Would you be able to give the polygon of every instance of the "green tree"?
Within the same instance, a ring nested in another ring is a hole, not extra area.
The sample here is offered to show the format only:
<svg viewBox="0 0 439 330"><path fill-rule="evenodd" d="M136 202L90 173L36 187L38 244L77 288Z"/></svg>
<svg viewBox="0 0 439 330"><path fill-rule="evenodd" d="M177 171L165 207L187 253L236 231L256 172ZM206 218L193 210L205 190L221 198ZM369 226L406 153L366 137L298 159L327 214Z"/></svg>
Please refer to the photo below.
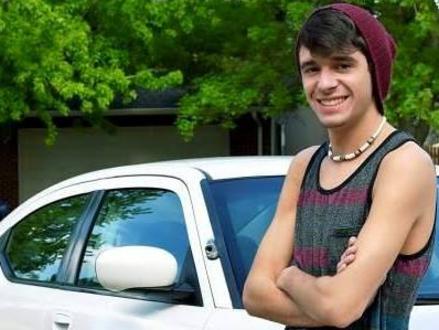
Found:
<svg viewBox="0 0 439 330"><path fill-rule="evenodd" d="M0 90L0 122L18 121L31 111L35 111L48 128L47 144L53 143L56 135L56 131L50 111L56 111L67 116L72 108L79 108L91 122L99 122L116 95L121 95L126 102L134 98L136 88L160 89L182 83L181 71L168 68L164 70L149 65L151 54L147 50L150 40L154 39L154 24L159 25L162 16L159 12L155 21L139 20L143 12L153 13L155 8L163 9L162 5L151 3L149 7L141 1L114 1L68 0L64 1L34 0L2 1L0 8ZM131 46L125 42L132 42Z"/></svg>
<svg viewBox="0 0 439 330"><path fill-rule="evenodd" d="M271 116L294 109L304 101L294 61L294 45L298 30L309 13L316 7L331 1L271 0L40 0L15 0L3 2L0 6L0 71L0 122L20 120L30 111L36 111L49 129L48 142L54 142L56 131L49 111L57 111L65 115L72 109L80 109L91 123L99 124L104 114L118 95L128 102L135 98L138 88L163 89L179 85L185 86L187 92L181 101L181 106L176 124L184 138L190 139L200 125L215 123L230 129L237 118L255 108L264 116ZM392 122L402 127L415 126L414 134L422 140L430 127L439 131L438 97L439 93L437 50L439 35L438 10L433 0L352 0L373 9L395 37L399 47L391 94L387 103L387 115Z"/></svg>
<svg viewBox="0 0 439 330"><path fill-rule="evenodd" d="M426 138L429 128L439 132L439 77L437 73L439 69L438 53L439 47L439 10L433 1L406 0L402 1L381 1L376 7L386 25L395 37L398 44L398 51L390 97L387 103L388 117L397 125L412 132L421 142Z"/></svg>
<svg viewBox="0 0 439 330"><path fill-rule="evenodd" d="M294 110L298 104L305 104L294 63L294 45L298 31L306 18L315 7L329 3L332 1L316 1L248 0L250 1L228 2L222 1L214 11L218 15L216 28L227 32L223 38L216 37L218 53L210 53L203 58L214 59L216 64L214 70L193 80L194 91L183 99L178 125L184 136L190 137L197 125L214 122L219 122L228 127L232 127L235 118L248 111L251 106L258 106L262 114L269 116L285 111ZM398 47L398 55L395 65L391 91L386 106L386 114L392 123L410 131L422 142L430 129L439 130L439 80L437 74L439 67L437 57L439 46L439 13L434 1L412 0L390 0L386 1L372 0L358 0L350 2L364 6L374 12L390 31L397 41Z"/></svg>

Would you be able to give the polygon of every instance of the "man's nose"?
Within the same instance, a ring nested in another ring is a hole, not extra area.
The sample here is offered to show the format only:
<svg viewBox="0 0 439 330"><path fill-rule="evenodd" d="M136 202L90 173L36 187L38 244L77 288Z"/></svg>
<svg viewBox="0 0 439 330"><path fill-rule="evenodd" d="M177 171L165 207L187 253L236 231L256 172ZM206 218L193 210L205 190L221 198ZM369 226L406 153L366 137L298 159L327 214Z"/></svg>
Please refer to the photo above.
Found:
<svg viewBox="0 0 439 330"><path fill-rule="evenodd" d="M330 90L336 87L338 83L338 82L334 73L332 70L322 68L320 72L320 74L318 82L318 88L322 91Z"/></svg>

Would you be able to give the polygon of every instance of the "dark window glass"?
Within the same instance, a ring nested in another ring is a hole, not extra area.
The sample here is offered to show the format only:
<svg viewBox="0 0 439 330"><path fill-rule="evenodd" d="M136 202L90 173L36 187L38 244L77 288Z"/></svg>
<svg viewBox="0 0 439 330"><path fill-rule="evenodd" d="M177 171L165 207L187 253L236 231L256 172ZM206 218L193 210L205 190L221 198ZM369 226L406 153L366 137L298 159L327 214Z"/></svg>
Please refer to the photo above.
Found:
<svg viewBox="0 0 439 330"><path fill-rule="evenodd" d="M260 242L268 226L273 218L284 177L263 177L259 178L251 178L227 180L212 182L211 187L215 204L215 208L218 212L223 232L228 253L230 257L235 278L240 292L242 292L243 285L248 273Z"/></svg>
<svg viewBox="0 0 439 330"><path fill-rule="evenodd" d="M96 257L100 251L113 247L130 246L136 245L157 247L167 250L176 258L178 265L178 273L179 283L189 284L193 288L197 287L196 275L190 250L183 212L179 198L174 192L157 189L126 189L110 191L106 195L92 231L88 240L78 280L78 286L102 289L96 277L95 266Z"/></svg>
<svg viewBox="0 0 439 330"><path fill-rule="evenodd" d="M419 294L419 298L424 299L439 299L439 230L438 226L437 217L439 213L439 188L437 188L436 216L435 231L435 235L434 248L430 264L426 274L420 287Z"/></svg>
<svg viewBox="0 0 439 330"><path fill-rule="evenodd" d="M56 202L46 206L34 212L25 218L12 228L9 240L6 247L6 255L13 273L17 278L48 282L55 282L64 253L68 246L72 232L76 224L83 212L88 200L88 195L80 195Z"/></svg>

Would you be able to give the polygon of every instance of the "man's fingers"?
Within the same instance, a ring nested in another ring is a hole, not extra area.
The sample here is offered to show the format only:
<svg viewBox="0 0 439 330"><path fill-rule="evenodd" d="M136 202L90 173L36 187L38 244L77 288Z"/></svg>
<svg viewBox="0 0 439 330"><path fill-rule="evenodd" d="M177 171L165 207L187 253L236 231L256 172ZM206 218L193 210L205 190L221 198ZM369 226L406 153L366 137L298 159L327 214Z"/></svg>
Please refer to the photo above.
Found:
<svg viewBox="0 0 439 330"><path fill-rule="evenodd" d="M357 240L358 239L354 236L351 236L348 241L348 246L351 246L355 244Z"/></svg>
<svg viewBox="0 0 439 330"><path fill-rule="evenodd" d="M355 254L350 254L348 255L344 258L343 263L348 264L352 263L353 262L355 258Z"/></svg>
<svg viewBox="0 0 439 330"><path fill-rule="evenodd" d="M344 263L339 263L339 265L337 267L337 273L341 273L342 271L346 269L347 265Z"/></svg>
<svg viewBox="0 0 439 330"><path fill-rule="evenodd" d="M348 246L347 248L343 253L340 258L340 260L337 265L337 273L339 273L346 269L346 267L350 264L355 260L355 256L357 252L358 248L355 244L357 240L356 237L350 237L348 241Z"/></svg>
<svg viewBox="0 0 439 330"><path fill-rule="evenodd" d="M359 248L355 245L348 247L344 252L340 258L340 260L342 260L348 256L349 255L356 254L356 253L358 249Z"/></svg>
<svg viewBox="0 0 439 330"><path fill-rule="evenodd" d="M354 261L358 248L356 244L357 240L357 238L353 236L349 238L348 242L348 246L341 256L339 261L337 265L337 273L339 273L346 269L348 265L352 263Z"/></svg>
<svg viewBox="0 0 439 330"><path fill-rule="evenodd" d="M346 250L344 254L347 256L347 255L356 254L356 253L358 249L359 248L355 245L354 245L352 246L351 246Z"/></svg>
<svg viewBox="0 0 439 330"><path fill-rule="evenodd" d="M350 254L343 258L337 265L337 273L339 273L344 270L347 266L353 262L355 258L355 254Z"/></svg>

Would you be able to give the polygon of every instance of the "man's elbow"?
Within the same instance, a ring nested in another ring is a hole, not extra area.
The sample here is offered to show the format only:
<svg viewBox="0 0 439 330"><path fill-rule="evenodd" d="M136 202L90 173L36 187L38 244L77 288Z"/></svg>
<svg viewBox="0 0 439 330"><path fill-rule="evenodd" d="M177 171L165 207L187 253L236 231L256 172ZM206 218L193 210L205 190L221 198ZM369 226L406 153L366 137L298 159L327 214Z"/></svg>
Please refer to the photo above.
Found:
<svg viewBox="0 0 439 330"><path fill-rule="evenodd" d="M317 314L316 316L320 321L329 326L340 328L345 328L347 327L359 319L363 314L368 305L369 300L357 294L357 292L350 292L346 289L341 288L334 285L331 278L327 277L322 277L318 279L317 287L320 294L320 301L319 306L316 310Z"/></svg>
<svg viewBox="0 0 439 330"><path fill-rule="evenodd" d="M245 309L248 313L249 314L253 316L261 316L260 313L258 306L258 302L257 293L255 289L248 283L246 283L243 290L242 299L243 305Z"/></svg>
<svg viewBox="0 0 439 330"><path fill-rule="evenodd" d="M362 314L351 311L350 310L344 311L337 310L330 315L329 325L338 328L345 328L349 326L361 317Z"/></svg>
<svg viewBox="0 0 439 330"><path fill-rule="evenodd" d="M244 286L243 290L242 299L243 305L246 311L252 316L270 319L270 303L273 293L271 289L271 283L266 278L258 277L254 277L252 278L248 278Z"/></svg>
<svg viewBox="0 0 439 330"><path fill-rule="evenodd" d="M352 304L340 303L336 301L328 301L323 309L322 314L322 318L328 326L333 326L337 328L346 328L357 320L363 315L364 309L360 306L356 306Z"/></svg>

